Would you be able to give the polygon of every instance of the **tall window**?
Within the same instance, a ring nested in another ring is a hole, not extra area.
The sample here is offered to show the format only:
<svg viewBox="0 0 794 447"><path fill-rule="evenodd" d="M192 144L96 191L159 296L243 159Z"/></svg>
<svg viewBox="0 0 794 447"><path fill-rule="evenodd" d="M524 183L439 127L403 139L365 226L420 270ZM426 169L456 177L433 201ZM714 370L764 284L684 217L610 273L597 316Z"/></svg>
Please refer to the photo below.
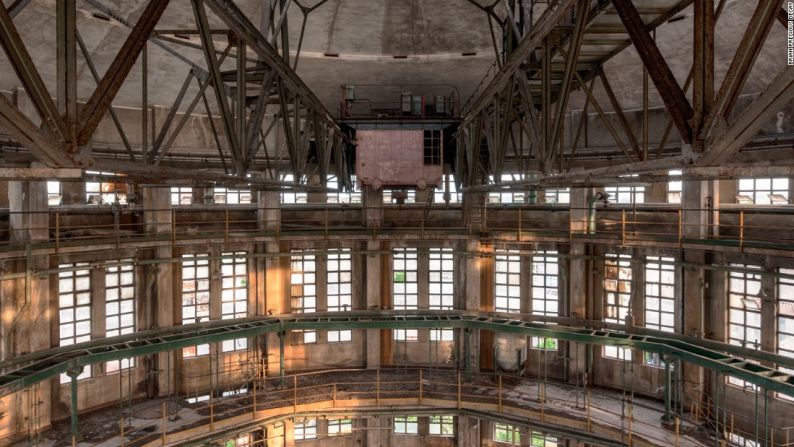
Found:
<svg viewBox="0 0 794 447"><path fill-rule="evenodd" d="M512 425L500 423L494 423L493 428L493 440L497 442L510 444L513 445L521 445L521 436L518 428Z"/></svg>
<svg viewBox="0 0 794 447"><path fill-rule="evenodd" d="M442 187L434 189L433 203L440 204L448 203L453 204L462 202L462 193L458 192L454 177L452 174L445 174L442 178Z"/></svg>
<svg viewBox="0 0 794 447"><path fill-rule="evenodd" d="M559 265L556 251L544 251L532 256L532 298L531 313L535 315L554 316L559 316L559 288L558 283ZM556 350L558 346L557 338L531 337L531 348L540 349Z"/></svg>
<svg viewBox="0 0 794 447"><path fill-rule="evenodd" d="M442 145L441 130L424 130L424 165L440 165L442 160L442 150L441 152Z"/></svg>
<svg viewBox="0 0 794 447"><path fill-rule="evenodd" d="M675 332L675 292L676 284L675 275L674 258L647 256L645 267L645 326L648 328L671 333ZM644 361L647 365L659 367L663 366L661 357L658 353L644 352Z"/></svg>
<svg viewBox="0 0 794 447"><path fill-rule="evenodd" d="M242 318L248 316L247 303L248 296L247 283L247 267L246 252L235 252L231 253L223 253L223 257L221 261L221 281L222 285L221 294L221 319L229 319ZM238 350L245 350L247 347L247 338L239 338L231 340L224 340L222 343L222 352L228 352Z"/></svg>
<svg viewBox="0 0 794 447"><path fill-rule="evenodd" d="M193 198L193 194L192 187L171 187L171 205L188 205L192 204Z"/></svg>
<svg viewBox="0 0 794 447"><path fill-rule="evenodd" d="M332 204L362 204L362 197L360 189L357 188L356 176L351 176L352 186L352 190L347 192L342 192L340 184L337 177L333 175L327 175L326 187L333 189L337 189L337 192L328 192L326 198L326 202Z"/></svg>
<svg viewBox="0 0 794 447"><path fill-rule="evenodd" d="M346 418L344 419L328 419L328 436L341 436L348 435L352 433L352 419Z"/></svg>
<svg viewBox="0 0 794 447"><path fill-rule="evenodd" d="M60 264L59 281L59 346L66 346L91 340L91 288L90 273L88 263L71 263L69 264ZM91 366L84 368L78 379L91 377ZM61 383L68 383L71 379L65 374L61 374Z"/></svg>
<svg viewBox="0 0 794 447"><path fill-rule="evenodd" d="M741 346L752 349L760 349L761 333L761 310L762 300L759 294L761 290L761 274L741 271L731 271L729 275L729 344ZM754 389L754 385L729 375L728 381L732 384L743 387ZM731 266L747 269L760 269L760 267L737 264Z"/></svg>
<svg viewBox="0 0 794 447"><path fill-rule="evenodd" d="M343 249L329 250L327 254L327 310L332 312L339 311L347 311L352 309L352 262L350 249Z"/></svg>
<svg viewBox="0 0 794 447"><path fill-rule="evenodd" d="M92 181L85 182L86 199L86 203L91 204L111 204L116 203L123 204L127 204L127 185L123 182L116 182L104 180L98 182ZM86 171L86 175L116 176L116 174L108 172L90 171Z"/></svg>
<svg viewBox="0 0 794 447"><path fill-rule="evenodd" d="M106 267L105 272L105 281L106 337L135 333L135 294L133 266L130 259L122 261L131 263L123 265ZM110 373L129 368L134 366L134 357L118 360L113 360L106 363L106 372Z"/></svg>
<svg viewBox="0 0 794 447"><path fill-rule="evenodd" d="M449 248L431 248L429 251L429 309L438 310L453 309L454 305L454 272L453 251Z"/></svg>
<svg viewBox="0 0 794 447"><path fill-rule="evenodd" d="M394 434L418 434L418 416L394 416Z"/></svg>
<svg viewBox="0 0 794 447"><path fill-rule="evenodd" d="M682 199L683 182L679 178L674 180L674 177L681 177L683 170L671 170L667 172L669 176L673 177L668 180L667 185L667 203L674 204L680 204Z"/></svg>
<svg viewBox="0 0 794 447"><path fill-rule="evenodd" d="M418 261L416 248L394 248L393 253L393 308L396 310L412 310L418 308Z"/></svg>
<svg viewBox="0 0 794 447"><path fill-rule="evenodd" d="M394 204L398 203L398 199L400 196L403 197L405 204L412 204L416 203L416 191L410 190L397 191L389 189L382 189L383 201L384 204Z"/></svg>
<svg viewBox="0 0 794 447"><path fill-rule="evenodd" d="M435 415L429 417L429 435L436 436L454 436L454 416L448 415Z"/></svg>
<svg viewBox="0 0 794 447"><path fill-rule="evenodd" d="M739 187L738 194L740 197L740 203L744 200L742 196L749 198L750 203L757 204L787 204L789 200L789 178L744 178L739 180Z"/></svg>
<svg viewBox="0 0 794 447"><path fill-rule="evenodd" d="M570 188L564 188L560 189L545 189L545 202L551 204L570 204Z"/></svg>
<svg viewBox="0 0 794 447"><path fill-rule="evenodd" d="M609 196L609 200L611 203L624 204L639 204L644 203L645 195L645 186L610 186L605 187L605 191Z"/></svg>
<svg viewBox="0 0 794 447"><path fill-rule="evenodd" d="M777 354L784 356L794 358L794 279L790 278L782 277L778 279L778 303L777 318L778 322L777 329ZM778 273L789 275L794 275L794 269L780 269ZM790 374L794 373L794 369L780 368ZM790 401L792 397L780 394L779 396Z"/></svg>
<svg viewBox="0 0 794 447"><path fill-rule="evenodd" d="M182 256L182 324L190 324L209 321L210 311L210 291L209 260L207 255L186 254ZM209 354L209 344L202 344L183 348L183 357L194 357Z"/></svg>
<svg viewBox="0 0 794 447"><path fill-rule="evenodd" d="M520 271L520 257L517 251L508 251L497 253L495 257L495 312L518 313L521 311L521 295L520 288L521 284Z"/></svg>
<svg viewBox="0 0 794 447"><path fill-rule="evenodd" d="M250 190L246 189L236 189L221 187L215 187L213 190L213 201L217 204L252 204L252 194Z"/></svg>
<svg viewBox="0 0 794 447"><path fill-rule="evenodd" d="M317 439L317 421L314 417L310 419L305 419L301 421L296 421L294 425L294 438L296 441L313 439Z"/></svg>
<svg viewBox="0 0 794 447"><path fill-rule="evenodd" d="M316 312L316 256L313 254L305 253L299 250L293 250L291 257L291 273L290 277L291 295L291 303L292 311L298 313L307 313ZM316 343L316 330L301 331L304 343Z"/></svg>
<svg viewBox="0 0 794 447"><path fill-rule="evenodd" d="M507 190L500 192L490 192L488 195L488 203L499 204L520 204L525 202L525 192L521 191L512 191ZM502 174L499 183L510 182L514 182L522 180L523 176L519 174ZM493 176L489 176L489 183L497 183Z"/></svg>
<svg viewBox="0 0 794 447"><path fill-rule="evenodd" d="M281 193L281 204L306 204L308 201L308 194L305 192L299 192L290 191ZM296 182L295 176L292 174L283 174L280 179L284 182Z"/></svg>
<svg viewBox="0 0 794 447"><path fill-rule="evenodd" d="M632 280L631 259L630 255L616 254L607 254L604 263L604 282L603 286L605 297L604 302L605 308L604 321L610 323L625 324L626 318L630 311L632 288ZM631 350L614 346L604 346L604 357L626 360L631 360Z"/></svg>
<svg viewBox="0 0 794 447"><path fill-rule="evenodd" d="M47 188L48 206L57 206L62 204L62 198L61 185L60 181L47 181Z"/></svg>

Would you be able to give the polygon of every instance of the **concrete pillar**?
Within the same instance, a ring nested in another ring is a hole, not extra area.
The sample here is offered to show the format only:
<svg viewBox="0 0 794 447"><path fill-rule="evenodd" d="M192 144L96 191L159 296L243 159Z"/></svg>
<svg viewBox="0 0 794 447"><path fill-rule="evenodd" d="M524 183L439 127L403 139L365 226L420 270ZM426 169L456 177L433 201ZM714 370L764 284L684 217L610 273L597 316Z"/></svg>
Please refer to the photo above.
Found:
<svg viewBox="0 0 794 447"><path fill-rule="evenodd" d="M278 256L282 251L279 242L266 242L265 247L266 257L264 262L265 268L265 291L264 308L266 313L276 315L290 312L289 276L290 264L290 258L285 256ZM280 342L278 333L269 333L267 337L267 352L268 372L272 374L280 374Z"/></svg>
<svg viewBox="0 0 794 447"><path fill-rule="evenodd" d="M49 220L47 198L46 182L42 181L31 182L27 181L8 181L9 221L10 241L22 243L27 242L46 241L49 236Z"/></svg>
<svg viewBox="0 0 794 447"><path fill-rule="evenodd" d="M465 269L462 275L458 275L462 283L457 289L463 291L462 309L477 312L481 311L480 295L482 268L483 259L479 255L481 248L479 241L474 241L470 240L466 242L465 251L466 251L465 260ZM461 329L458 334L458 340L460 340L460 350L459 358L463 359L463 363L469 367L475 373L479 370L478 366L477 355L479 352L479 331L473 331L467 335L465 330ZM471 344L467 349L466 344L467 339Z"/></svg>
<svg viewBox="0 0 794 447"><path fill-rule="evenodd" d="M259 229L265 231L279 231L281 227L281 212L280 193L275 191L259 191L257 194L257 216L259 224Z"/></svg>
<svg viewBox="0 0 794 447"><path fill-rule="evenodd" d="M702 268L682 267L682 287L683 333L686 335L704 337L705 297L706 278ZM708 193L708 182L698 181L684 181L682 195L683 221L684 225L683 232L684 238L702 238L707 236L708 213L703 211ZM702 368L686 363L683 367L684 393L692 399L698 399L703 390L703 372ZM705 252L692 250L681 250L682 262L700 265L705 264L706 258Z"/></svg>
<svg viewBox="0 0 794 447"><path fill-rule="evenodd" d="M382 227L383 221L383 199L382 190L376 190L369 186L364 186L362 191L363 207L363 213L364 225L369 228L378 228Z"/></svg>
<svg viewBox="0 0 794 447"><path fill-rule="evenodd" d="M377 310L381 309L381 279L384 266L382 264L383 256L376 253L381 250L380 242L373 240L367 241L367 251L371 253L366 254L366 288L365 292L366 302L366 308L369 310ZM365 363L368 368L379 368L381 365L381 340L382 332L387 332L377 329L368 329L366 332L366 359Z"/></svg>
<svg viewBox="0 0 794 447"><path fill-rule="evenodd" d="M588 297L591 292L590 286L592 282L591 273L591 266L592 262L584 258L588 253L587 245L583 242L572 237L570 244L568 266L568 277L566 282L569 286L568 293L568 308L570 317L585 319L592 317L588 308ZM572 236L587 233L587 209L589 196L593 191L585 188L572 188L570 206L570 229ZM570 343L569 355L571 359L569 364L571 381L581 383L587 370L587 345L578 343Z"/></svg>

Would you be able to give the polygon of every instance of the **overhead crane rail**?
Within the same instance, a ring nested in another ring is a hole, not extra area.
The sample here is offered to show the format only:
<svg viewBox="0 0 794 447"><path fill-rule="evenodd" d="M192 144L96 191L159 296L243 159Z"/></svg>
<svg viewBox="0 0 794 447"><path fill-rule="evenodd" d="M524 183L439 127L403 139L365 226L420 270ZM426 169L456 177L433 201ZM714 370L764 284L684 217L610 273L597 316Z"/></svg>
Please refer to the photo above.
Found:
<svg viewBox="0 0 794 447"><path fill-rule="evenodd" d="M87 365L168 351L198 344L218 342L270 333L282 334L286 331L309 329L321 330L336 329L420 329L443 328L475 329L529 336L544 337L603 346L617 346L662 354L744 380L765 389L794 397L794 375L762 364L773 364L794 370L794 359L707 340L632 328L632 332L615 330L602 325L587 327L591 323L569 318L540 318L556 325L538 323L539 317L526 315L526 319L506 318L497 314L457 311L424 311L420 312L364 311L342 315L330 313L296 314L218 321L143 331L122 336L95 340L20 356L0 364L0 397L10 394L62 373L79 371ZM468 335L463 342L469 343Z"/></svg>

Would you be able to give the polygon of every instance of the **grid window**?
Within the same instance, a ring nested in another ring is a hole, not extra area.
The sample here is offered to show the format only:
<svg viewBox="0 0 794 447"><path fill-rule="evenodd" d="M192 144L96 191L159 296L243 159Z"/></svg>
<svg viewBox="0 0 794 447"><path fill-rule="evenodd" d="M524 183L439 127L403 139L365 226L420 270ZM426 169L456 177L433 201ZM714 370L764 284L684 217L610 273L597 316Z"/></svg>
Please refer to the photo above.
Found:
<svg viewBox="0 0 794 447"><path fill-rule="evenodd" d="M210 295L209 262L207 255L186 254L182 256L182 324L190 324L209 321ZM209 354L209 343L183 348L183 357L194 357Z"/></svg>
<svg viewBox="0 0 794 447"><path fill-rule="evenodd" d="M306 204L308 201L308 193L304 192L282 192L280 199L282 204ZM296 182L295 176L292 174L285 174L281 176L281 181L286 182Z"/></svg>
<svg viewBox="0 0 794 447"><path fill-rule="evenodd" d="M292 330L294 344L312 344L317 343L317 330Z"/></svg>
<svg viewBox="0 0 794 447"><path fill-rule="evenodd" d="M110 337L133 333L135 332L135 303L134 268L129 259L121 262L130 262L130 264L107 267L105 271L105 290L106 336ZM106 363L106 372L111 373L134 366L134 357L118 360L113 360Z"/></svg>
<svg viewBox="0 0 794 447"><path fill-rule="evenodd" d="M645 267L645 301L644 305L645 317L645 327L671 333L675 332L675 290L676 286L674 262L674 258L647 256ZM644 363L650 366L663 367L664 363L660 354L653 352L644 352Z"/></svg>
<svg viewBox="0 0 794 447"><path fill-rule="evenodd" d="M454 330L450 328L451 329L430 329L430 341L436 341L449 342L454 341Z"/></svg>
<svg viewBox="0 0 794 447"><path fill-rule="evenodd" d="M453 309L454 305L454 268L453 251L449 248L431 248L429 251L429 309L436 310L442 310Z"/></svg>
<svg viewBox="0 0 794 447"><path fill-rule="evenodd" d="M761 288L761 273L731 271L729 275L729 343L752 349L759 349L761 337L761 310L762 300L760 296ZM755 389L754 385L729 375L728 382L741 387ZM760 269L760 267L737 264L731 266L749 269Z"/></svg>
<svg viewBox="0 0 794 447"><path fill-rule="evenodd" d="M171 205L191 205L193 201L193 194L192 187L171 187Z"/></svg>
<svg viewBox="0 0 794 447"><path fill-rule="evenodd" d="M433 195L433 203L438 204L442 204L447 203L451 204L462 203L462 193L457 191L457 186L455 183L454 175L450 174L445 174L442 178L442 188L435 188Z"/></svg>
<svg viewBox="0 0 794 447"><path fill-rule="evenodd" d="M418 330L414 329L397 329L393 331L395 341L414 342L418 341Z"/></svg>
<svg viewBox="0 0 794 447"><path fill-rule="evenodd" d="M58 275L59 301L59 346L71 345L91 340L92 313L91 308L91 289L90 272L88 263L59 264L60 271ZM91 367L84 367L82 374L78 375L78 380L91 377ZM67 374L61 374L61 383L68 383L71 379Z"/></svg>
<svg viewBox="0 0 794 447"><path fill-rule="evenodd" d="M645 186L611 186L609 187L605 187L605 191L609 196L609 200L611 203L624 204L639 204L644 203L645 197Z"/></svg>
<svg viewBox="0 0 794 447"><path fill-rule="evenodd" d="M729 433L730 446L747 447L759 447L761 446L760 442L749 439L735 433Z"/></svg>
<svg viewBox="0 0 794 447"><path fill-rule="evenodd" d="M252 194L250 190L246 189L234 189L222 187L215 187L213 190L213 200L215 204L229 204L233 205L240 204L252 204Z"/></svg>
<svg viewBox="0 0 794 447"><path fill-rule="evenodd" d="M454 436L454 416L448 415L429 416L429 435L436 436L442 436L449 437Z"/></svg>
<svg viewBox="0 0 794 447"><path fill-rule="evenodd" d="M545 189L545 202L549 204L570 204L570 188L564 188L560 189Z"/></svg>
<svg viewBox="0 0 794 447"><path fill-rule="evenodd" d="M337 249L327 251L327 311L347 311L352 309L352 261L350 249Z"/></svg>
<svg viewBox="0 0 794 447"><path fill-rule="evenodd" d="M348 342L352 341L352 330L329 330L327 333L328 342L331 343Z"/></svg>
<svg viewBox="0 0 794 447"><path fill-rule="evenodd" d="M86 203L91 204L112 204L116 203L123 204L127 204L127 185L122 183L103 181L97 182L85 182L86 199ZM92 171L86 171L86 175L116 176L116 174L108 172Z"/></svg>
<svg viewBox="0 0 794 447"><path fill-rule="evenodd" d="M777 329L777 354L784 356L794 358L794 279L790 278L782 277L778 279L778 301L777 318L778 322ZM789 275L794 275L794 269L780 269L778 273ZM794 399L788 395L778 394L780 398L788 400ZM794 370L790 370L785 368L780 368L788 373L794 374Z"/></svg>
<svg viewBox="0 0 794 447"><path fill-rule="evenodd" d="M674 204L680 204L682 199L683 182L679 179L674 179L670 178L667 183L667 203ZM681 177L683 170L668 170L668 175L672 177Z"/></svg>
<svg viewBox="0 0 794 447"><path fill-rule="evenodd" d="M626 318L630 312L632 288L632 278L631 259L630 255L607 254L604 263L604 282L603 286L605 297L604 302L605 308L604 321L610 323L625 324ZM626 360L631 360L631 353L629 349L612 346L604 346L604 357Z"/></svg>
<svg viewBox="0 0 794 447"><path fill-rule="evenodd" d="M342 436L352 434L352 419L328 419L328 436Z"/></svg>
<svg viewBox="0 0 794 447"><path fill-rule="evenodd" d="M506 190L502 192L490 192L488 195L488 203L497 204L520 204L525 202L526 194L522 191L510 191ZM519 181L523 179L523 175L517 174L502 174L500 178L500 183ZM496 182L493 176L489 176L489 183L494 184Z"/></svg>
<svg viewBox="0 0 794 447"><path fill-rule="evenodd" d="M517 251L505 251L507 252L497 253L495 259L495 312L518 313L521 311L521 298L520 257Z"/></svg>
<svg viewBox="0 0 794 447"><path fill-rule="evenodd" d="M240 434L232 438L225 441L224 447L246 447L254 445L252 441L252 437L251 434Z"/></svg>
<svg viewBox="0 0 794 447"><path fill-rule="evenodd" d="M789 201L789 178L744 178L739 180L739 188L740 204L744 196L749 198L749 202L753 204L787 204Z"/></svg>
<svg viewBox="0 0 794 447"><path fill-rule="evenodd" d="M397 310L412 310L418 308L418 257L416 248L394 248L393 253L393 308Z"/></svg>
<svg viewBox="0 0 794 447"><path fill-rule="evenodd" d="M62 201L61 183L58 181L47 181L47 190L48 206L56 206L61 205Z"/></svg>
<svg viewBox="0 0 794 447"><path fill-rule="evenodd" d="M317 421L314 417L310 419L305 419L299 422L296 421L294 425L294 440L298 441L302 440L317 439Z"/></svg>
<svg viewBox="0 0 794 447"><path fill-rule="evenodd" d="M499 423L495 423L493 426L493 441L514 445L521 445L521 436L518 428L511 425Z"/></svg>
<svg viewBox="0 0 794 447"><path fill-rule="evenodd" d="M293 250L291 257L291 272L290 279L291 301L292 311L298 313L307 313L316 312L316 263L314 254L305 253L299 250Z"/></svg>
<svg viewBox="0 0 794 447"><path fill-rule="evenodd" d="M351 176L352 190L344 192L340 190L341 186L336 175L328 175L326 181L327 188L333 189L337 189L337 192L329 192L326 196L326 203L333 204L362 204L362 195L360 189L358 188L355 176Z"/></svg>
<svg viewBox="0 0 794 447"><path fill-rule="evenodd" d="M235 252L231 253L223 253L223 257L221 261L221 281L222 285L221 294L221 319L229 319L242 318L248 316L248 310L247 265L246 252ZM239 338L231 340L224 340L222 343L222 352L228 352L238 350L245 350L247 347L247 338Z"/></svg>
<svg viewBox="0 0 794 447"><path fill-rule="evenodd" d="M383 201L384 204L398 204L398 195L404 194L404 204L412 204L416 203L416 192L413 190L409 190L397 191L389 189L382 189Z"/></svg>
<svg viewBox="0 0 794 447"><path fill-rule="evenodd" d="M552 316L559 316L559 290L558 283L559 267L557 253L556 251L544 251L532 256L532 296L531 313L535 315ZM541 337L531 337L531 346L535 349L541 349L556 350L558 347L557 339Z"/></svg>
<svg viewBox="0 0 794 447"><path fill-rule="evenodd" d="M531 439L530 444L533 447L556 447L559 445L556 437L548 435L538 432L532 432L530 435Z"/></svg>
<svg viewBox="0 0 794 447"><path fill-rule="evenodd" d="M424 130L424 165L441 165L441 143L442 143L440 130Z"/></svg>
<svg viewBox="0 0 794 447"><path fill-rule="evenodd" d="M418 416L394 416L394 434L418 434Z"/></svg>

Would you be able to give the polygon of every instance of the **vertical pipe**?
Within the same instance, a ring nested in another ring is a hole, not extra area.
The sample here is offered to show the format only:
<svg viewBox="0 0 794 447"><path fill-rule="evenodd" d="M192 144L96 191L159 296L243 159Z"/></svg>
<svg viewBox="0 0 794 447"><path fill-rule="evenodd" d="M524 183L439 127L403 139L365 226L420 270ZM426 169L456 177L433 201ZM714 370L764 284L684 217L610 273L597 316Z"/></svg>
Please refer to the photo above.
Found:
<svg viewBox="0 0 794 447"><path fill-rule="evenodd" d="M664 414L661 420L665 423L669 423L673 421L671 414L671 388L670 365L670 360L666 358L664 360L664 408L665 406Z"/></svg>
<svg viewBox="0 0 794 447"><path fill-rule="evenodd" d="M281 387L283 388L285 384L285 358L284 354L285 349L284 344L284 340L285 332L280 330L278 334L279 338L279 366Z"/></svg>
<svg viewBox="0 0 794 447"><path fill-rule="evenodd" d="M467 328L464 329L465 337L465 355L464 353L465 370L468 378L470 378L472 369L471 360L470 355L471 357L471 330Z"/></svg>
<svg viewBox="0 0 794 447"><path fill-rule="evenodd" d="M161 445L165 445L166 443L167 425L167 408L168 406L166 401L162 401L162 434Z"/></svg>
<svg viewBox="0 0 794 447"><path fill-rule="evenodd" d="M744 223L745 219L744 218L744 211L740 211L739 220L740 232L739 236L740 252L744 252L744 227L745 229Z"/></svg>
<svg viewBox="0 0 794 447"><path fill-rule="evenodd" d="M70 378L71 402L71 413L70 417L72 441L73 445L76 445L77 439L79 438L78 423L78 387L77 378L82 371L82 367L79 372L75 369L70 369L67 374Z"/></svg>

